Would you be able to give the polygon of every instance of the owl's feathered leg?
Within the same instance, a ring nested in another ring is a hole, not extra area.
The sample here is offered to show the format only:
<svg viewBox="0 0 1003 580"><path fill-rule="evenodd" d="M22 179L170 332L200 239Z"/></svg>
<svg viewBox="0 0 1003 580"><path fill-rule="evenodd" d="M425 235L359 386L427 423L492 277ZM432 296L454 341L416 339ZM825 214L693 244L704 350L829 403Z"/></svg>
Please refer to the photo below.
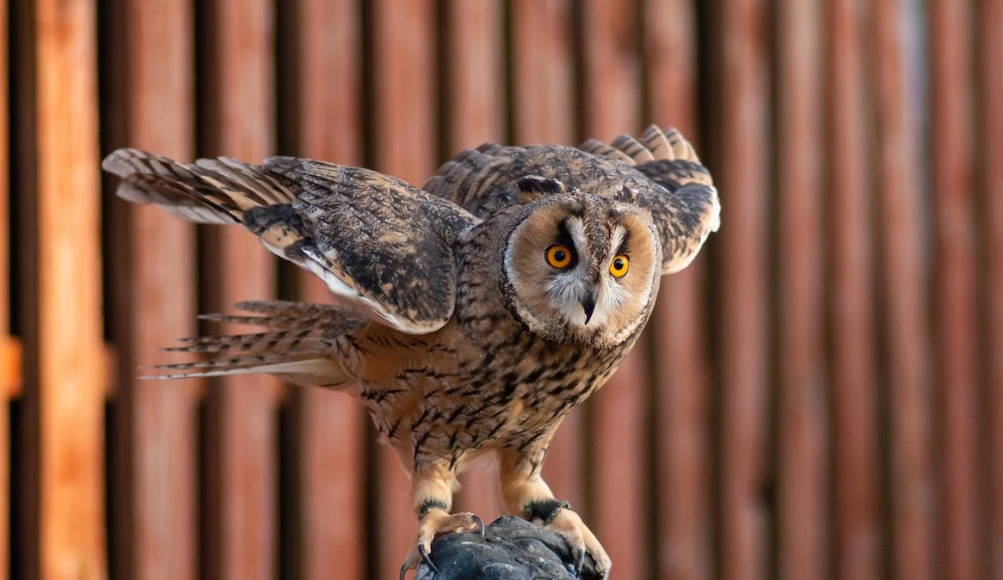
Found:
<svg viewBox="0 0 1003 580"><path fill-rule="evenodd" d="M525 453L512 450L500 453L499 476L503 500L508 514L520 516L562 536L568 543L576 557L576 575L580 574L583 567L586 553L595 561L597 575L605 579L608 575L611 567L611 560L595 536L566 502L557 500L541 476L540 471L546 448L533 453Z"/></svg>
<svg viewBox="0 0 1003 580"><path fill-rule="evenodd" d="M478 530L484 535L484 525L480 518L472 513L451 514L452 495L458 484L455 473L443 465L435 465L428 467L417 467L412 476L412 490L413 504L419 519L419 528L415 544L406 557L400 571L400 579L404 580L407 570L415 569L422 560L434 571L438 571L429 556L432 542L436 536L447 533L456 533Z"/></svg>

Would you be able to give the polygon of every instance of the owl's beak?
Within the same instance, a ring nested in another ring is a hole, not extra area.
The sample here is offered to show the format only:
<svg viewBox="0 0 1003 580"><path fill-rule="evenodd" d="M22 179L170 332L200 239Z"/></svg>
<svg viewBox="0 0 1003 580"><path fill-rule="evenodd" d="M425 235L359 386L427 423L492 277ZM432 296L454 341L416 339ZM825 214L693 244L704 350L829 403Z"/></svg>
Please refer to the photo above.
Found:
<svg viewBox="0 0 1003 580"><path fill-rule="evenodd" d="M589 322L595 309L596 301L596 293L594 290L590 290L580 301L586 316L584 323L586 326Z"/></svg>

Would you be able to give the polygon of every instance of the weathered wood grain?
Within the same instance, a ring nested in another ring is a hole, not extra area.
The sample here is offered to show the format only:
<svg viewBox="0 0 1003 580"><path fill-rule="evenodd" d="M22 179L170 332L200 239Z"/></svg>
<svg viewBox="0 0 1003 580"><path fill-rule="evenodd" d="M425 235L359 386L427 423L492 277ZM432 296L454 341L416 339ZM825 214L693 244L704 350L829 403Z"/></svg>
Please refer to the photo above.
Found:
<svg viewBox="0 0 1003 580"><path fill-rule="evenodd" d="M720 411L721 416L719 506L720 520L720 572L724 580L757 579L766 578L768 514L760 496L765 479L767 376L769 338L767 229L769 225L767 183L769 137L767 48L765 44L766 4L757 0L737 0L721 4L717 32L720 43L715 85L719 99L719 131L716 137L718 167L712 167L722 194L723 222L717 243L722 259L720 274Z"/></svg>
<svg viewBox="0 0 1003 580"><path fill-rule="evenodd" d="M822 172L822 12L813 0L785 0L778 5L777 119L778 193L778 300L779 394L776 414L778 426L777 525L778 577L787 580L821 580L829 576L828 544L831 532L827 485L829 473L829 414L824 347L824 275L825 271Z"/></svg>
<svg viewBox="0 0 1003 580"><path fill-rule="evenodd" d="M883 280L878 281L880 306L884 312L885 338L882 350L886 353L889 401L890 486L893 491L890 508L892 534L895 540L891 548L891 568L899 578L926 580L937 576L933 567L935 511L932 433L930 340L927 304L929 296L923 246L922 197L923 164L917 147L919 128L913 123L919 103L909 88L916 83L907 56L908 22L903 11L908 9L898 0L877 0L873 5L875 61L873 86L878 90L875 102L878 210Z"/></svg>
<svg viewBox="0 0 1003 580"><path fill-rule="evenodd" d="M931 161L934 211L935 307L935 375L939 384L935 395L940 452L939 483L942 502L938 524L942 577L951 580L974 578L976 574L977 522L981 512L976 475L978 435L976 417L976 382L978 378L976 330L976 294L977 256L974 196L974 161L972 111L974 86L970 40L972 2L931 1L927 7L930 26L930 141L928 153Z"/></svg>
<svg viewBox="0 0 1003 580"><path fill-rule="evenodd" d="M125 505L120 548L113 553L125 560L123 573L138 580L155 580L195 576L198 568L196 406L200 381L166 382L139 380L140 367L172 361L156 351L179 337L196 335L195 227L152 207L136 207L117 201L127 214L120 240L127 246L124 271L127 298L116 306L128 327L119 346L122 382L119 392L123 430L117 443L124 448L124 487L118 496ZM188 161L193 157L194 74L189 66L194 47L192 11L190 5L146 0L130 0L124 3L124 77L125 109L114 113L124 117L127 144Z"/></svg>
<svg viewBox="0 0 1003 580"><path fill-rule="evenodd" d="M37 350L31 359L38 364L37 401L39 502L38 508L39 576L42 580L79 578L100 579L107 575L104 523L104 418L103 351L101 309L100 201L97 109L95 3L90 0L57 1L41 0L35 4L37 84L37 210L35 228L38 235L37 308L37 341L29 346Z"/></svg>

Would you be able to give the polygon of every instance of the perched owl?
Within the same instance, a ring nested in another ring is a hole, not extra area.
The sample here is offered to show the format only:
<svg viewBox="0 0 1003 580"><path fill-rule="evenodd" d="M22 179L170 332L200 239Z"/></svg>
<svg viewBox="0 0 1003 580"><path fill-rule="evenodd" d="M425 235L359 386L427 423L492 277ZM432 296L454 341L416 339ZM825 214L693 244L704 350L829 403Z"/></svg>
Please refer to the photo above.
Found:
<svg viewBox="0 0 1003 580"><path fill-rule="evenodd" d="M117 150L104 161L103 168L123 178L117 194L134 203L153 203L187 220L240 225L255 233L269 250L322 278L335 296L335 303L253 302L237 304L248 316L218 315L215 320L262 325L264 333L191 339L177 351L214 354L209 360L164 366L167 378L266 372L297 384L328 387L359 398L411 477L414 508L419 518L417 540L401 568L401 576L427 557L436 534L484 528L475 514L450 514L458 474L478 459L496 461L505 509L563 535L577 553L579 569L589 554L604 577L612 564L599 542L566 502L557 501L540 474L548 446L563 417L607 381L637 339L652 312L661 276L684 268L719 224L719 201L708 172L679 132L650 127L639 140L623 135L610 146L591 140L579 149L561 146L507 147L489 144L458 154L420 188L371 170L291 157L275 157L255 166L226 158L183 163L134 149Z"/></svg>

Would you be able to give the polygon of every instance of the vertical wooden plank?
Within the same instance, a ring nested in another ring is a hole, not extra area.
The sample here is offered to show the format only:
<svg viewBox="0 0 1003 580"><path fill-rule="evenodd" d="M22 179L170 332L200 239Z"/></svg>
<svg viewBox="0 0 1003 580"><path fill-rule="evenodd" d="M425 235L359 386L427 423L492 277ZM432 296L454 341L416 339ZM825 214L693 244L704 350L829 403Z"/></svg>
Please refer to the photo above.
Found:
<svg viewBox="0 0 1003 580"><path fill-rule="evenodd" d="M93 0L40 0L36 5L38 102L37 133L38 214L36 223L39 247L38 300L38 397L40 504L40 579L46 580L106 577L104 517L104 407L102 377L102 331L100 313L101 260L99 255L100 227L99 167L97 114L95 6Z"/></svg>
<svg viewBox="0 0 1003 580"><path fill-rule="evenodd" d="M218 457L214 458L216 511L208 517L217 519L216 553L206 555L213 560L212 572L216 577L261 580L275 576L277 557L276 470L276 400L278 381L266 375L225 377L211 393L210 407L213 417ZM216 0L211 70L217 83L208 95L216 118L208 154L229 156L256 163L270 154L273 143L273 37L272 4L267 0ZM218 290L217 309L225 309L238 300L271 298L274 292L274 259L247 231L230 227L214 230L215 284ZM222 331L244 331L248 329L223 327Z"/></svg>
<svg viewBox="0 0 1003 580"><path fill-rule="evenodd" d="M448 112L449 118L444 120L449 130L449 153L453 154L464 148L473 148L485 142L503 142L504 89L502 85L503 73L502 4L493 0L451 0L448 4L448 44L446 48L449 80ZM474 512L488 523L504 512L498 487L496 470L476 469L461 476L462 490L459 497L458 510Z"/></svg>
<svg viewBox="0 0 1003 580"><path fill-rule="evenodd" d="M709 423L707 356L705 348L704 285L705 261L699 258L685 270L662 279L656 308L649 326L657 361L654 365L655 487L652 499L657 508L655 577L665 579L707 580L711 577ZM643 3L644 41L651 118L644 121L678 128L698 149L696 125L696 50L694 5L688 0L648 0Z"/></svg>
<svg viewBox="0 0 1003 580"><path fill-rule="evenodd" d="M936 272L934 291L936 296L935 316L938 390L936 396L942 458L940 479L942 502L939 543L943 548L943 576L949 580L974 578L975 572L975 549L977 545L976 518L979 503L975 468L976 464L976 318L975 301L976 257L973 186L971 95L973 88L970 46L970 3L939 0L929 2L930 44L931 127L930 150L934 195Z"/></svg>
<svg viewBox="0 0 1003 580"><path fill-rule="evenodd" d="M819 580L828 577L828 553L827 444L829 410L827 406L823 347L824 303L823 285L824 267L821 175L822 99L820 7L814 0L783 0L778 7L777 61L778 87L777 120L779 237L779 319L780 376L778 418L778 576L785 580Z"/></svg>
<svg viewBox="0 0 1003 580"><path fill-rule="evenodd" d="M723 205L727 208L718 243L722 253L721 276L721 440L720 465L721 573L723 580L764 579L767 553L767 515L759 501L764 475L767 389L768 323L766 234L768 225L766 187L769 145L767 130L768 77L764 31L766 5L759 0L725 0L721 5L719 31L721 60L716 87L722 98L720 116L719 168L715 168Z"/></svg>
<svg viewBox="0 0 1003 580"><path fill-rule="evenodd" d="M934 489L931 456L931 409L926 277L923 266L921 212L923 166L916 154L917 129L912 122L917 103L910 100L906 87L913 86L905 56L906 22L902 10L910 9L900 0L876 0L873 7L876 54L873 70L877 92L875 119L877 132L876 151L878 159L876 184L879 195L880 240L884 280L879 283L881 307L884 312L886 329L883 350L887 355L890 422L893 551L891 564L896 578L926 580L934 577L933 562Z"/></svg>
<svg viewBox="0 0 1003 580"><path fill-rule="evenodd" d="M436 80L433 55L433 3L429 0L416 0L402 3L389 0L379 0L373 4L374 29L375 99L375 131L371 137L375 139L376 169L394 175L411 183L422 183L433 172L435 144L433 92ZM379 516L376 578L392 578L396 576L405 555L414 542L417 527L411 500L411 488L397 456L389 447L381 446L378 461L379 494L378 501Z"/></svg>
<svg viewBox="0 0 1003 580"><path fill-rule="evenodd" d="M647 375L644 369L644 347L642 338L606 386L592 397L591 430L594 434L590 477L592 488L590 525L614 563L617 577L630 580L647 577L647 508L640 499L646 497L645 470L649 456L646 452ZM583 71L584 133L609 142L622 133L637 133L639 101L639 67L636 38L636 4L611 0L590 0L582 3L583 36L589 40L582 45Z"/></svg>
<svg viewBox="0 0 1003 580"><path fill-rule="evenodd" d="M983 548L988 550L988 578L1003 578L1003 295L1000 291L1003 286L1003 165L999 162L1003 157L1003 73L1003 39L999 34L1003 21L1003 0L982 0L979 5L981 103L981 181L985 211L986 272L983 282L983 293L987 301L986 321L988 344L982 352L987 363L985 386L988 391L987 431L988 441L983 453L988 458L988 487L985 491L991 503L987 541Z"/></svg>
<svg viewBox="0 0 1003 580"><path fill-rule="evenodd" d="M9 226L10 222L9 185L9 158L8 87L9 81L8 38L8 12L6 3L0 3L0 63L4 64L0 73L0 344L0 351L6 351L9 347L10 298L9 294L10 280ZM14 387L4 379L13 373L11 368L1 368L0 373L0 580L8 580L10 553L10 527L9 504L11 479L10 474L11 451L9 406L8 402ZM0 363L0 367L8 366L5 358Z"/></svg>
<svg viewBox="0 0 1003 580"><path fill-rule="evenodd" d="M835 493L835 543L834 568L839 579L874 579L880 575L877 487L878 464L874 442L877 436L876 397L877 387L874 354L874 311L872 301L871 219L866 122L863 78L862 27L864 21L863 4L857 0L833 0L828 6L828 24L826 108L829 161L827 174L830 228L830 326L832 334L832 366L833 438Z"/></svg>
<svg viewBox="0 0 1003 580"><path fill-rule="evenodd" d="M550 143L571 144L575 136L573 126L574 95L571 26L571 3L567 0L514 0L511 4L512 87L514 140L519 144ZM570 502L573 508L583 511L585 473L582 462L584 428L580 409L567 417L559 428L551 444L543 471L544 477L557 497Z"/></svg>
<svg viewBox="0 0 1003 580"><path fill-rule="evenodd" d="M295 392L300 448L299 526L301 572L303 580L329 579L332 570L346 580L364 579L365 537L365 514L364 415L359 402L343 395L317 388L299 388ZM347 0L303 0L297 36L300 89L300 153L305 156L356 166L361 160L360 92L360 19L357 3ZM329 304L331 295L321 280L303 272L302 300Z"/></svg>
<svg viewBox="0 0 1003 580"><path fill-rule="evenodd" d="M195 335L194 227L152 207L130 206L129 230L126 235L130 249L128 304L122 305L127 322L129 343L119 345L124 376L120 399L128 415L126 445L130 487L127 491L128 544L116 551L126 558L128 576L140 580L161 580L196 577L197 567L196 418L194 404L199 381L170 382L138 380L138 367L174 361L156 352L174 338ZM127 136L130 145L186 160L193 156L193 82L190 64L193 45L191 5L153 0L128 0L124 21L127 37Z"/></svg>

